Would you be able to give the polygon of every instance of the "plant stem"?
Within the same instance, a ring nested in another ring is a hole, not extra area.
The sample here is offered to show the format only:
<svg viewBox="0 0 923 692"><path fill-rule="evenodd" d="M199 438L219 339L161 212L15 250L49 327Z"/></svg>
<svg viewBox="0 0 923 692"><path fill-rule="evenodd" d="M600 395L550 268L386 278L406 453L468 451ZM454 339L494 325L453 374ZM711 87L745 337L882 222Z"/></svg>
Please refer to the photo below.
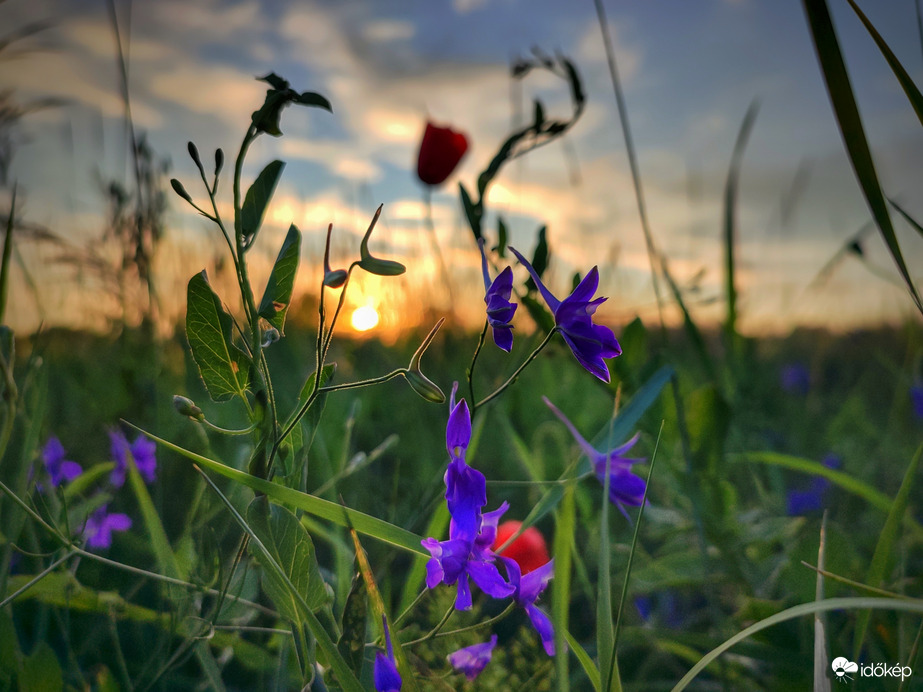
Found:
<svg viewBox="0 0 923 692"><path fill-rule="evenodd" d="M489 320L485 320L484 326L480 334L478 343L473 355L471 363L466 372L469 386L470 398L473 407L476 401L473 382L475 368L478 357L485 340L486 335L489 324Z"/></svg>
<svg viewBox="0 0 923 692"><path fill-rule="evenodd" d="M548 332L544 339L539 345L519 367L499 388L482 400L472 405L472 419L477 409L489 402L498 396L516 381L516 380L521 373L549 343L552 337L557 331L557 326Z"/></svg>

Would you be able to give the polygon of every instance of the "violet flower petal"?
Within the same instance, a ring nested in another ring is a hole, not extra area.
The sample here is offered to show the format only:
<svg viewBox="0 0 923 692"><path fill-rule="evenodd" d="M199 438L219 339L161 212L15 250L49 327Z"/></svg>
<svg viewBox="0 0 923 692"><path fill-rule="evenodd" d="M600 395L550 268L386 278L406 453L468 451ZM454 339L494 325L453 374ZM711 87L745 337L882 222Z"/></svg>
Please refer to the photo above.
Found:
<svg viewBox="0 0 923 692"><path fill-rule="evenodd" d="M468 646L451 653L446 657L450 664L459 672L463 673L469 681L475 679L491 660L493 650L497 642L497 635L493 635L489 641Z"/></svg>

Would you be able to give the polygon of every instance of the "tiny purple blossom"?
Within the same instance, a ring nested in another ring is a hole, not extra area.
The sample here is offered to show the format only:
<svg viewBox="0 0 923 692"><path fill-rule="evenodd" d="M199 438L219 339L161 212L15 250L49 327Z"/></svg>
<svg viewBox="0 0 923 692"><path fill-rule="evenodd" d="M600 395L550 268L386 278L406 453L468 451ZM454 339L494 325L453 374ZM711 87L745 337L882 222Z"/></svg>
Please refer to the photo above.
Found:
<svg viewBox="0 0 923 692"><path fill-rule="evenodd" d="M143 436L139 436L133 443L129 444L127 438L120 430L108 431L111 443L111 453L115 466L110 476L110 482L114 487L119 488L124 484L128 468L128 456L130 454L137 469L147 483L153 483L156 475L156 460L155 456L156 444L152 441Z"/></svg>
<svg viewBox="0 0 923 692"><path fill-rule="evenodd" d="M449 654L446 658L456 671L463 673L468 680L473 680L482 672L491 659L493 650L497 643L497 635L493 634L489 641L468 646Z"/></svg>
<svg viewBox="0 0 923 692"><path fill-rule="evenodd" d="M382 623L386 640L387 655L379 651L376 656L373 673L375 689L378 692L399 692L402 686L402 679L397 669L390 633L385 616L383 614Z"/></svg>
<svg viewBox="0 0 923 692"><path fill-rule="evenodd" d="M920 384L910 387L910 395L913 408L915 414L918 419L923 419L923 384Z"/></svg>
<svg viewBox="0 0 923 692"><path fill-rule="evenodd" d="M112 531L125 531L131 528L132 522L129 516L122 513L106 513L107 505L103 505L94 511L87 520L83 530L83 535L87 540L87 546L91 549L106 549L110 547L112 542Z"/></svg>
<svg viewBox="0 0 923 692"><path fill-rule="evenodd" d="M510 301L512 292L513 278L512 269L508 266L491 282L488 271L487 259L484 249L484 239L480 238L478 242L482 263L482 271L486 293L484 300L487 306L487 316L488 322L492 329L492 333L495 344L502 350L510 352L512 347L513 337L511 322L518 306Z"/></svg>
<svg viewBox="0 0 923 692"><path fill-rule="evenodd" d="M782 368L780 374L780 383L783 389L792 394L803 396L807 394L810 389L811 383L810 373L805 365L799 362L786 364Z"/></svg>
<svg viewBox="0 0 923 692"><path fill-rule="evenodd" d="M64 482L73 480L82 473L82 467L76 462L65 459L66 452L58 437L53 436L48 439L41 452L42 459L49 476L52 487L57 487Z"/></svg>
<svg viewBox="0 0 923 692"><path fill-rule="evenodd" d="M552 411L565 425L586 456L591 460L595 474L600 482L604 485L607 466L610 475L609 492L610 501L617 505L624 512L623 505L640 506L645 495L646 481L630 472L633 464L643 462L645 458L629 458L624 456L638 440L639 432L624 444L607 452L599 452L583 437L561 411L556 408L546 396L542 399Z"/></svg>
<svg viewBox="0 0 923 692"><path fill-rule="evenodd" d="M606 326L593 324L592 317L597 309L607 298L591 298L598 288L599 278L598 268L594 266L569 296L561 300L555 297L542 282L537 273L528 261L516 250L510 246L510 249L528 271L554 316L555 325L579 363L589 372L605 382L610 382L610 374L604 359L616 357L622 353L621 348L612 330Z"/></svg>
<svg viewBox="0 0 923 692"><path fill-rule="evenodd" d="M821 476L813 477L807 488L790 490L786 496L788 516L804 515L822 511L831 483L827 478ZM835 454L828 454L821 462L826 468L835 469L840 467L842 463L841 459Z"/></svg>
<svg viewBox="0 0 923 692"><path fill-rule="evenodd" d="M553 656L555 652L553 624L547 614L537 607L535 603L547 586L553 576L554 564L554 559L523 576L516 560L499 556L505 566L510 583L514 588L513 598L516 604L524 608L530 620L540 637L545 651L549 656Z"/></svg>
<svg viewBox="0 0 923 692"><path fill-rule="evenodd" d="M484 592L497 599L509 596L513 590L503 579L494 563L496 557L491 548L495 540L499 519L509 506L505 501L497 510L484 514L481 510L486 504L486 480L483 474L467 465L464 458L471 436L470 414L465 400L455 403L456 383L450 399L451 411L446 431L447 448L451 458L444 476L446 487L445 497L451 517L448 540L442 541L429 537L420 542L432 555L426 566L428 588L435 588L438 584L457 585L456 609L468 610L472 604L469 577Z"/></svg>

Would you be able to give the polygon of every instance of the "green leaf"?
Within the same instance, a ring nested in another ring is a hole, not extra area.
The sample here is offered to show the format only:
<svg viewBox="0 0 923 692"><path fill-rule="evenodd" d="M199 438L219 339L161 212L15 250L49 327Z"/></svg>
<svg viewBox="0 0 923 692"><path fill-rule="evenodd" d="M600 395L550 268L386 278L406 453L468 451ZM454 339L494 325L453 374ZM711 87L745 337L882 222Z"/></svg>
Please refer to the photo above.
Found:
<svg viewBox="0 0 923 692"><path fill-rule="evenodd" d="M173 551L161 521L142 477L138 471L130 452L126 455L129 460L129 481L138 503L147 532L150 538L150 544L159 568L164 575L185 580L188 576L182 568Z"/></svg>
<svg viewBox="0 0 923 692"><path fill-rule="evenodd" d="M794 456L771 452L746 452L743 457L748 461L778 466L826 478L830 481L844 490L862 498L872 506L884 512L889 513L892 507L891 499L886 495L857 479L853 476L844 472L831 469L818 462ZM923 528L910 514L903 517L903 523L911 530L918 539L923 537Z"/></svg>
<svg viewBox="0 0 923 692"><path fill-rule="evenodd" d="M258 310L259 316L265 319L283 335L285 318L289 307L293 291L294 281L300 259L301 241L301 234L294 224L292 224L281 247L266 286Z"/></svg>
<svg viewBox="0 0 923 692"><path fill-rule="evenodd" d="M847 0L874 40L894 73L912 106L919 120L923 125L923 96L900 62L866 16L860 9L853 0Z"/></svg>
<svg viewBox="0 0 923 692"><path fill-rule="evenodd" d="M537 235L538 239L532 258L532 265L537 275L541 278L548 266L550 255L546 237L547 226L542 226L539 230ZM525 284L527 289L530 293L538 289L530 274Z"/></svg>
<svg viewBox="0 0 923 692"><path fill-rule="evenodd" d="M733 341L736 337L737 301L737 294L735 281L736 245L735 213L739 175L744 151L755 121L758 110L758 101L753 101L749 107L742 122L733 150L725 188L724 211L725 286L727 309L725 328L729 341L729 346L733 347Z"/></svg>
<svg viewBox="0 0 923 692"><path fill-rule="evenodd" d="M568 649L563 645L568 628L569 606L571 602L571 573L572 557L575 546L575 524L576 516L575 493L575 484L569 483L565 491L564 486L555 486L550 490L556 490L558 499L563 498L560 509L555 516L555 531L553 543L553 553L555 561L555 576L552 582L552 618L555 634L555 657L557 685L558 691L565 691L569 688L568 661ZM599 689L599 675L590 662L588 669L585 662L581 661L585 668L590 679L596 678L595 689Z"/></svg>
<svg viewBox="0 0 923 692"><path fill-rule="evenodd" d="M19 677L19 686L22 691L39 690L46 692L54 692L63 690L63 676L61 668L53 649L46 642L42 641L36 647L30 655L25 658Z"/></svg>
<svg viewBox="0 0 923 692"><path fill-rule="evenodd" d="M803 0L812 36L828 92L850 161L873 217L918 310L923 314L923 303L904 260L888 211L886 200L880 184L857 105L832 21L825 0Z"/></svg>
<svg viewBox="0 0 923 692"><path fill-rule="evenodd" d="M598 692L600 689L600 679L599 672L596 668L591 658L582 646L573 636L569 631L564 631L564 637L569 647L576 656L594 689Z"/></svg>
<svg viewBox="0 0 923 692"><path fill-rule="evenodd" d="M523 295L519 300L526 308L532 318L540 329L546 334L552 330L555 325L553 316L544 304L540 302L528 295Z"/></svg>
<svg viewBox="0 0 923 692"><path fill-rule="evenodd" d="M880 587L884 582L889 564L892 558L892 551L897 540L900 528L910 500L912 488L923 453L923 445L921 445L913 457L905 473L900 487L895 497L875 549L865 582L872 587ZM870 611L860 611L857 615L854 637L854 658L858 658L870 617ZM824 568L819 563L818 568Z"/></svg>
<svg viewBox="0 0 923 692"><path fill-rule="evenodd" d="M264 545L253 529L209 477L199 469L206 481L224 504L240 527L249 535L252 549L259 552L261 556L260 562L264 567L273 571L276 580L284 584L299 607L299 621L303 622L313 636L319 648L343 689L352 692L362 692L362 686L340 654L329 635L292 583L283 569L274 558L271 549Z"/></svg>
<svg viewBox="0 0 923 692"><path fill-rule="evenodd" d="M508 230L503 218L498 216L497 220L498 224L498 238L497 245L492 249L498 253L499 258L504 258L508 240Z"/></svg>
<svg viewBox="0 0 923 692"><path fill-rule="evenodd" d="M224 309L220 300L209 284L205 270L190 279L187 289L187 303L186 326L187 338L201 377L211 398L217 402L226 401L235 396L245 399L249 366L248 357L232 344L232 318Z"/></svg>
<svg viewBox="0 0 923 692"><path fill-rule="evenodd" d="M261 171L257 178L247 191L240 213L241 222L240 227L243 245L247 247L251 247L260 229L266 208L272 196L285 164L281 161L275 159Z"/></svg>
<svg viewBox="0 0 923 692"><path fill-rule="evenodd" d="M329 112L333 112L332 106L327 98L315 92L303 92L293 99L296 104L307 106L321 108Z"/></svg>
<svg viewBox="0 0 923 692"><path fill-rule="evenodd" d="M304 620L300 602L305 603L314 613L328 602L328 593L320 574L313 544L308 533L292 512L278 505L271 505L266 496L254 498L247 510L246 521L274 561L283 571L287 579L280 580L276 572L266 562L266 556L259 549L250 549L253 555L264 568L262 581L264 590L282 615L291 621L300 623Z"/></svg>
<svg viewBox="0 0 923 692"><path fill-rule="evenodd" d="M463 184L459 182L459 188L464 210L470 227L477 243L483 236L481 226L481 222L483 211L481 204L475 205Z"/></svg>
<svg viewBox="0 0 923 692"><path fill-rule="evenodd" d="M787 609L754 624L729 639L703 656L683 678L672 688L672 692L680 692L688 687L690 682L720 655L738 643L763 630L780 623L821 612L867 608L923 614L923 600L908 600L902 601L891 599L858 597L856 598L835 598L801 604Z"/></svg>
<svg viewBox="0 0 923 692"><path fill-rule="evenodd" d="M430 554L420 545L421 537L407 530L361 512L278 484L246 473L190 451L156 436L135 426L131 426L159 444L183 456L201 466L266 495L278 503L292 508L299 509L342 526L347 526L347 518L354 528L359 532L410 552L430 558Z"/></svg>
<svg viewBox="0 0 923 692"><path fill-rule="evenodd" d="M341 625L341 635L337 643L337 647L340 653L358 677L361 671L365 646L365 638L368 615L368 606L367 591L364 580L357 573L353 579L352 584L344 607Z"/></svg>

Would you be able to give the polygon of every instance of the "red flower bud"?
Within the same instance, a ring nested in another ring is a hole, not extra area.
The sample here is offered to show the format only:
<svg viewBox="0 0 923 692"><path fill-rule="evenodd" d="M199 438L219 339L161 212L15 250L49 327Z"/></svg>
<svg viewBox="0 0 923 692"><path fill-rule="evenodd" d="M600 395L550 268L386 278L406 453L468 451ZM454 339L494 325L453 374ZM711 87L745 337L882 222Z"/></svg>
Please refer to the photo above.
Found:
<svg viewBox="0 0 923 692"><path fill-rule="evenodd" d="M425 184L435 186L442 184L454 170L468 149L468 142L466 137L463 133L457 132L448 127L440 127L428 121L420 146L417 171L419 179Z"/></svg>
<svg viewBox="0 0 923 692"><path fill-rule="evenodd" d="M550 559L544 537L535 527L529 527L517 538L504 549L500 554L517 562L523 575L536 569L549 562ZM521 526L521 522L513 520L504 522L498 527L496 539L493 548L495 550L505 543Z"/></svg>

